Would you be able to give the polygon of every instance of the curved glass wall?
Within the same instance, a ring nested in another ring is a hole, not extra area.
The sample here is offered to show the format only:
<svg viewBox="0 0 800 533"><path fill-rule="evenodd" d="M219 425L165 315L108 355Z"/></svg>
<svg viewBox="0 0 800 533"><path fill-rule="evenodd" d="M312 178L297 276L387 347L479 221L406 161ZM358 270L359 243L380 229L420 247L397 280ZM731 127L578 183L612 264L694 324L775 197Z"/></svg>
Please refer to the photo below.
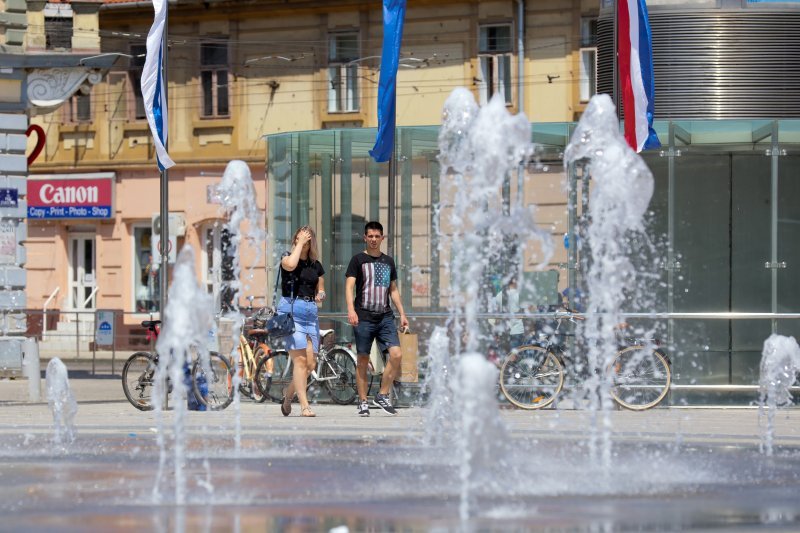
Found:
<svg viewBox="0 0 800 533"><path fill-rule="evenodd" d="M751 404L756 401L762 342L772 333L800 337L800 193L800 120L681 120L655 123L663 148L641 154L655 176L656 188L651 205L650 238L660 244L658 279L653 285L657 303L650 309L630 309L630 321L656 322L672 359L675 381L666 404ZM441 197L437 142L438 127L398 127L396 139L397 169L390 177L388 164L375 164L367 154L374 141L375 129L320 130L267 136L269 251L275 259L287 248L294 229L308 223L317 230L326 274L327 299L322 310L326 326L336 327L341 337L349 338L351 329L344 324L344 272L351 256L363 248L363 225L368 220L381 220L387 233L388 250L397 260L403 302L420 336L420 354L427 351L427 336L434 325L445 324L451 296L447 267L451 228L437 228L437 210L447 212L449 199ZM551 233L557 250L547 267L538 269L536 252L525 253L523 270L531 307L555 303L566 290L582 288L582 262L575 245L589 200L591 177L580 167L565 169L561 157L575 126L570 123L531 124L531 139L537 146L536 157L509 178L501 192L507 204L537 205L536 222ZM536 316L526 320L526 334L532 334Z"/></svg>

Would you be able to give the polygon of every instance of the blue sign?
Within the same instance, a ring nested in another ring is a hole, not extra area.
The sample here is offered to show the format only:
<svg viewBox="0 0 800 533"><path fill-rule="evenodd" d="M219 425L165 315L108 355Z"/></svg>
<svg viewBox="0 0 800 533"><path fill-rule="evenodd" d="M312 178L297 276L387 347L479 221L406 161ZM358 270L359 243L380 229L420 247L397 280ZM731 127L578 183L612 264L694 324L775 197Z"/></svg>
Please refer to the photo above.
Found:
<svg viewBox="0 0 800 533"><path fill-rule="evenodd" d="M114 312L106 310L96 310L96 323L95 340L97 345L104 346L112 346L114 343Z"/></svg>
<svg viewBox="0 0 800 533"><path fill-rule="evenodd" d="M14 189L0 188L0 207L11 207L15 208L18 207L18 190Z"/></svg>
<svg viewBox="0 0 800 533"><path fill-rule="evenodd" d="M55 218L62 219L66 218L81 219L112 218L111 206L50 206L46 207L36 206L28 206L28 218L35 219L46 219Z"/></svg>

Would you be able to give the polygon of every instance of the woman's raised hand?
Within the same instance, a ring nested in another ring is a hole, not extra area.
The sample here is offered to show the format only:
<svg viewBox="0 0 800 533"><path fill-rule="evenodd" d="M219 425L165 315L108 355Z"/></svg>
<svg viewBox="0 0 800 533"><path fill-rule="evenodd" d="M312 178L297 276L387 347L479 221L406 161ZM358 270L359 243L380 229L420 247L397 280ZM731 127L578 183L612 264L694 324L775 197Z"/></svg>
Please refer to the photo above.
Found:
<svg viewBox="0 0 800 533"><path fill-rule="evenodd" d="M298 246L302 247L307 243L311 241L312 236L311 231L307 229L303 229L298 233L297 238L297 242Z"/></svg>

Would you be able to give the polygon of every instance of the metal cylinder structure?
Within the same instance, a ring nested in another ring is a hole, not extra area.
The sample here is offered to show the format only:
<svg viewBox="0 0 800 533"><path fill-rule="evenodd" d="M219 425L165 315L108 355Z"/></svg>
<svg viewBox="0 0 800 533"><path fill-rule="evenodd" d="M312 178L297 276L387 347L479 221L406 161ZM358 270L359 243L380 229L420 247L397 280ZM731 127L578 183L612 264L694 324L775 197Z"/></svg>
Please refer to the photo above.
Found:
<svg viewBox="0 0 800 533"><path fill-rule="evenodd" d="M746 6L731 8L696 8L690 1L684 6L649 6L649 19L652 31L653 63L655 82L655 119L697 118L712 119L733 118L800 118L800 25L800 10L797 6L765 9ZM613 10L606 8L601 11L598 23L598 92L613 95L614 21Z"/></svg>

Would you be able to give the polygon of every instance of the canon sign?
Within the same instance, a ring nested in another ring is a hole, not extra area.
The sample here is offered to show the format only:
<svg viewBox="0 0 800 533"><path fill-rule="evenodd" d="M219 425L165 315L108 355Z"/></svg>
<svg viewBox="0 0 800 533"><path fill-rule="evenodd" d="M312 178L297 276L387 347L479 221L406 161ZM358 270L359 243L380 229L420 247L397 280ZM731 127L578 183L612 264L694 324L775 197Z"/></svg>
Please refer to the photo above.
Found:
<svg viewBox="0 0 800 533"><path fill-rule="evenodd" d="M80 218L111 218L113 214L113 177L104 177L102 178L72 179L51 179L31 180L28 184L28 217L35 219Z"/></svg>
<svg viewBox="0 0 800 533"><path fill-rule="evenodd" d="M69 186L65 187L61 186L55 186L52 184L47 184L42 186L39 192L41 202L47 205L54 204L72 204L97 203L98 199L98 186L83 186L75 187Z"/></svg>

